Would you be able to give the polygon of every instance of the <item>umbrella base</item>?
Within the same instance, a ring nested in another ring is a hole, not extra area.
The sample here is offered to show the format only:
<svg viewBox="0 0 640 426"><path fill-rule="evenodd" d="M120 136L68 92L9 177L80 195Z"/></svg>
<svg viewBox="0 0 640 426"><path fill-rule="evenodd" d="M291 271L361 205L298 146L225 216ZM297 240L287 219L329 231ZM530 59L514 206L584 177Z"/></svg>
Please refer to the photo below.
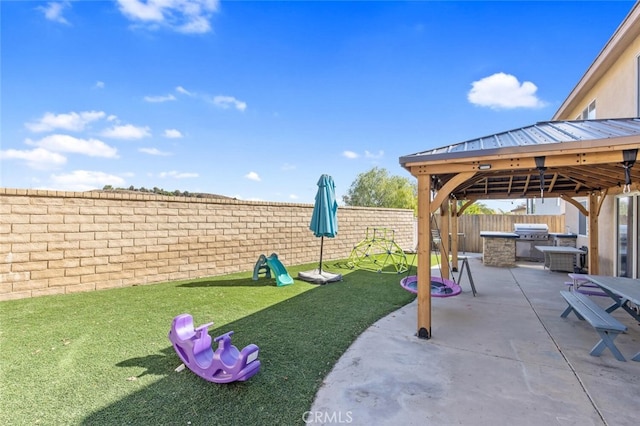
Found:
<svg viewBox="0 0 640 426"><path fill-rule="evenodd" d="M304 281L316 284L324 284L332 282L342 281L342 274L335 274L324 270L320 271L317 269L312 270L298 273L298 278Z"/></svg>

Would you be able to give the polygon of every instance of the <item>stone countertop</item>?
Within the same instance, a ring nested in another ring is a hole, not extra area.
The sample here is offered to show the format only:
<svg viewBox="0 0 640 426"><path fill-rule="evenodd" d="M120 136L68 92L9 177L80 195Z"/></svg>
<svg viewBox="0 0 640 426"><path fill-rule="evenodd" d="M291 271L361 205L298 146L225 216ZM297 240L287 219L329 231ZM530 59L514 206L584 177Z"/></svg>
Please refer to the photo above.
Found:
<svg viewBox="0 0 640 426"><path fill-rule="evenodd" d="M519 238L519 235L515 233L505 232L483 231L481 231L480 234L481 237L498 238L511 238L515 239Z"/></svg>

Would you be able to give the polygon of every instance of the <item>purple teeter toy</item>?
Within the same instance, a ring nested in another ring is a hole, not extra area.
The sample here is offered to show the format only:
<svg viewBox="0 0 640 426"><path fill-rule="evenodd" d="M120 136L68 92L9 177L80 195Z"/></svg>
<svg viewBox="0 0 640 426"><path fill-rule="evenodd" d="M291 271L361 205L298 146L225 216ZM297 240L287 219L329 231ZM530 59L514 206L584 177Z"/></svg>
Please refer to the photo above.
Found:
<svg viewBox="0 0 640 426"><path fill-rule="evenodd" d="M204 324L194 329L192 316L188 314L181 314L174 318L168 337L182 362L187 367L197 375L209 381L219 383L227 383L235 381L246 381L259 371L261 365L258 357L259 347L252 343L240 351L231 343L231 331L215 338L214 341L218 343L218 348L214 351L211 344L211 338L207 330L213 323Z"/></svg>

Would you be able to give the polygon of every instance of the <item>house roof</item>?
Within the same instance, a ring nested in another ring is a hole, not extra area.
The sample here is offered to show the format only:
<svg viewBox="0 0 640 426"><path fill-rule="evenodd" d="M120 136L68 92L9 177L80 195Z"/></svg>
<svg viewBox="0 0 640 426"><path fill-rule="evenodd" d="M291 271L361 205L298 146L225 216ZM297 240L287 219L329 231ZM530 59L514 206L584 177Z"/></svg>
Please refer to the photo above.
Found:
<svg viewBox="0 0 640 426"><path fill-rule="evenodd" d="M540 195L541 182L547 196L584 195L592 191L625 185L625 172L622 164L625 151L640 148L640 118L623 118L616 119L542 122L524 127L400 157L400 164L414 175L428 174L436 177L436 186L442 186L461 172L469 173L469 178L449 187L453 196L459 199L503 198L526 198ZM630 170L632 181L637 183L640 179L640 164Z"/></svg>

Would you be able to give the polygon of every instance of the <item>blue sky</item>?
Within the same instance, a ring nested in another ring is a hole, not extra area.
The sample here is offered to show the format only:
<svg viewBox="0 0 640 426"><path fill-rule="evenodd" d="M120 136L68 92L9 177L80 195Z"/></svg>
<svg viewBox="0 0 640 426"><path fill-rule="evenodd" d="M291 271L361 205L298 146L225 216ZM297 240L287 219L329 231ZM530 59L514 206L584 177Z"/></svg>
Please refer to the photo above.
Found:
<svg viewBox="0 0 640 426"><path fill-rule="evenodd" d="M0 1L1 68L0 183L2 187L84 191L109 185L116 187L155 187L221 194L248 200L313 203L318 178L325 173L333 176L339 201L359 174L383 166L392 174L414 179L397 162L401 156L543 121L549 120L633 6L629 1L589 2L452 2L407 2L151 0L79 1ZM492 205L507 211L514 206L509 201Z"/></svg>

